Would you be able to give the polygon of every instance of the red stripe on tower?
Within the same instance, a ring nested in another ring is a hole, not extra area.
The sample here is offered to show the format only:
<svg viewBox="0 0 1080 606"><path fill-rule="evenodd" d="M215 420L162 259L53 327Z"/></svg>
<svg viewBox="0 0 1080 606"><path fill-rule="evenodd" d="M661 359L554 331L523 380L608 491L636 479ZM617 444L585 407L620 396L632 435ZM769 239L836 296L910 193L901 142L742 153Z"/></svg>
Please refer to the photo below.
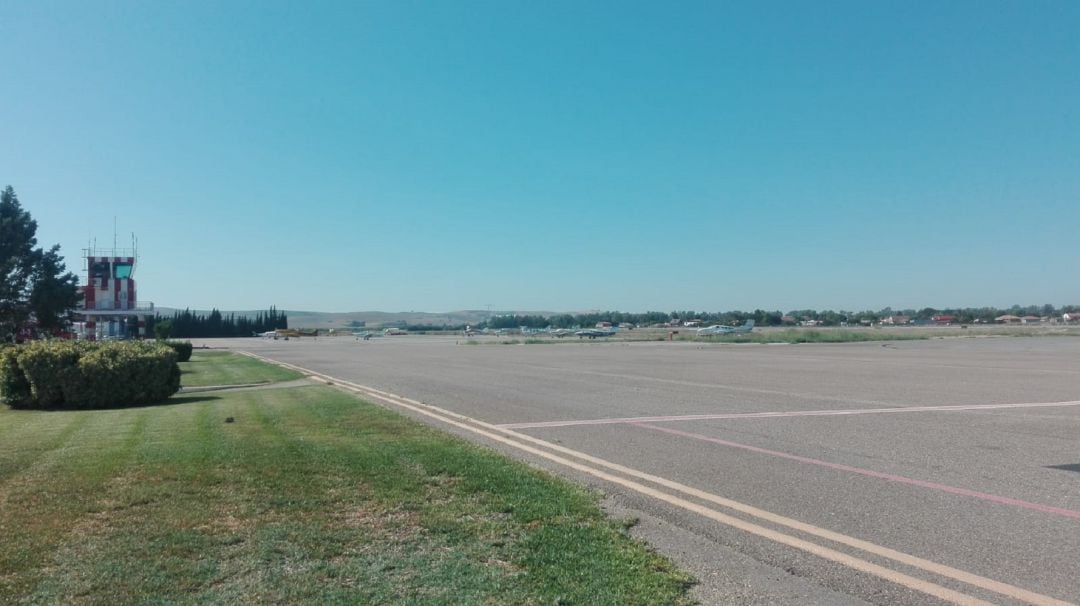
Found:
<svg viewBox="0 0 1080 606"><path fill-rule="evenodd" d="M107 285L105 277L94 279L96 278L91 277L90 281L96 289L104 289ZM95 264L103 261L103 257L90 257L90 264L91 268Z"/></svg>

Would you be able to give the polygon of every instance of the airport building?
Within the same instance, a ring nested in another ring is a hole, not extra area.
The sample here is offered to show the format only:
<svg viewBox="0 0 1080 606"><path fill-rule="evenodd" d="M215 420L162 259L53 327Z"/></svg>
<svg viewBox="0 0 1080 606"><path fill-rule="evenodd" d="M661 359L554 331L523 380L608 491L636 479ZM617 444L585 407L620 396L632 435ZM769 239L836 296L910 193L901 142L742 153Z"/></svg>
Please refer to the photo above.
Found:
<svg viewBox="0 0 1080 606"><path fill-rule="evenodd" d="M134 246L129 249L104 249L88 248L83 251L86 280L80 290L81 298L77 312L83 317L83 322L77 325L79 336L88 340L142 338L146 336L147 318L155 313L153 303L138 301L134 276L138 253Z"/></svg>

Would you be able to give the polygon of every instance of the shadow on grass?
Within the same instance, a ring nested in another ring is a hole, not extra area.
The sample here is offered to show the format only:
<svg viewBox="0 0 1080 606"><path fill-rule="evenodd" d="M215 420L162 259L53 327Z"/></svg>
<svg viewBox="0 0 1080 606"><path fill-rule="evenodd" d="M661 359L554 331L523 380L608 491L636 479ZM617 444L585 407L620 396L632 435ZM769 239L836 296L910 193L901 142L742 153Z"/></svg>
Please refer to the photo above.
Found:
<svg viewBox="0 0 1080 606"><path fill-rule="evenodd" d="M221 399L218 395L182 395L172 397L158 402L127 406L110 406L91 408L69 408L63 407L41 408L11 408L24 412L38 412L45 413L68 412L87 412L164 407L186 405L201 402L213 401Z"/></svg>
<svg viewBox="0 0 1080 606"><path fill-rule="evenodd" d="M174 396L165 401L155 404L151 404L147 406L150 406L181 405L207 401L213 401L221 399L220 396L212 395L186 395L182 396Z"/></svg>

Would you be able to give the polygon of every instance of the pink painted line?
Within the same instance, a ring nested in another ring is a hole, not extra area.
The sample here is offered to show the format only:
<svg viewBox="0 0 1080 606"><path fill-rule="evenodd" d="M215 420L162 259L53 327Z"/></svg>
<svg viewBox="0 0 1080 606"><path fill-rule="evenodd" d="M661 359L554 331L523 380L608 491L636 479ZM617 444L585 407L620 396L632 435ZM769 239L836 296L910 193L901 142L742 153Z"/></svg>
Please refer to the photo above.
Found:
<svg viewBox="0 0 1080 606"><path fill-rule="evenodd" d="M1080 512L1021 500L1008 497L975 491L943 484L834 463L766 449L670 428L642 423L630 423L634 426L716 444L832 469L925 488L987 501L1076 519L1080 519Z"/></svg>
<svg viewBox="0 0 1080 606"><path fill-rule="evenodd" d="M929 412L972 411L1003 409L1080 406L1080 401L1067 401L1063 402L982 404L984 405L952 405L876 408L866 409L844 409L742 413L727 413L669 416L652 416L535 422L510 423L498 425L499 428L510 429L544 428L589 425L624 424L669 422L704 420L742 419L817 416L836 416L891 413Z"/></svg>

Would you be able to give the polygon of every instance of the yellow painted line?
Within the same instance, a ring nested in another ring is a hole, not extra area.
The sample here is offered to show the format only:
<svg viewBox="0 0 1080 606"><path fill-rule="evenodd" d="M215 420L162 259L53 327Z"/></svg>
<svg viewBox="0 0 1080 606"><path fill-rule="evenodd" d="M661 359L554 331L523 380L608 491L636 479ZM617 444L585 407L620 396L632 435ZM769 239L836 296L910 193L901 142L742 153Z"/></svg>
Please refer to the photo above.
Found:
<svg viewBox="0 0 1080 606"><path fill-rule="evenodd" d="M730 526L882 578L955 604L970 605L985 605L990 603L974 597L775 530L745 521L647 486L515 441L525 441L634 477L783 526L914 567L928 572L959 581L1037 606L1076 606L1068 602L964 571L782 516L663 478L642 472L555 444L411 399L339 379L320 373L246 352L241 352L268 362L291 368L364 395L410 410L590 475L652 497Z"/></svg>

